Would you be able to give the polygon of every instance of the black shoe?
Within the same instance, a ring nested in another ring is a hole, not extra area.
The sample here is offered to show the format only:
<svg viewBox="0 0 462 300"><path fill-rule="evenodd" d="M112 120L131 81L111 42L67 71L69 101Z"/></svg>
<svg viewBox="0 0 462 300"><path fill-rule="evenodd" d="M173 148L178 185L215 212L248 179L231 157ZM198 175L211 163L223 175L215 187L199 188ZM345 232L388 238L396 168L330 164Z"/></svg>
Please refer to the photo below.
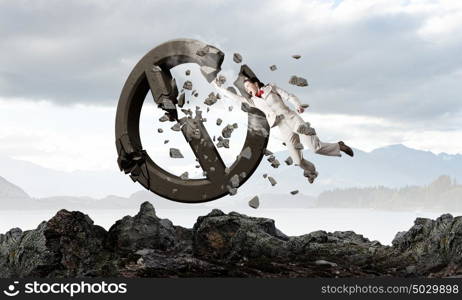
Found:
<svg viewBox="0 0 462 300"><path fill-rule="evenodd" d="M354 156L354 154L353 150L342 141L339 141L338 143L340 147L340 150L347 154L348 155L352 157Z"/></svg>

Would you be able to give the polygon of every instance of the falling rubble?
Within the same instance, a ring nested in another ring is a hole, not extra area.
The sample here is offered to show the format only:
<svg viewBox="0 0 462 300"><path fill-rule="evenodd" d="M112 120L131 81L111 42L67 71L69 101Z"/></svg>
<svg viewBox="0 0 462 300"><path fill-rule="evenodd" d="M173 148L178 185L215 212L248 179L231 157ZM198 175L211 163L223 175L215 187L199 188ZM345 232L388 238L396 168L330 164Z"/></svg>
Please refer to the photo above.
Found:
<svg viewBox="0 0 462 300"><path fill-rule="evenodd" d="M248 203L248 205L252 208L256 209L258 208L260 203L259 202L259 198L258 196L254 196Z"/></svg>
<svg viewBox="0 0 462 300"><path fill-rule="evenodd" d="M233 61L236 63L241 63L242 61L242 55L238 53L234 53L233 57Z"/></svg>
<svg viewBox="0 0 462 300"><path fill-rule="evenodd" d="M273 177L269 176L267 177L272 186L274 186L278 183L277 182Z"/></svg>
<svg viewBox="0 0 462 300"><path fill-rule="evenodd" d="M301 87L309 86L308 85L308 83L306 79L302 77L298 77L294 75L289 80L289 84L295 85Z"/></svg>
<svg viewBox="0 0 462 300"><path fill-rule="evenodd" d="M170 152L169 150L170 156L172 158L184 158L184 157L179 149L175 148L170 148Z"/></svg>

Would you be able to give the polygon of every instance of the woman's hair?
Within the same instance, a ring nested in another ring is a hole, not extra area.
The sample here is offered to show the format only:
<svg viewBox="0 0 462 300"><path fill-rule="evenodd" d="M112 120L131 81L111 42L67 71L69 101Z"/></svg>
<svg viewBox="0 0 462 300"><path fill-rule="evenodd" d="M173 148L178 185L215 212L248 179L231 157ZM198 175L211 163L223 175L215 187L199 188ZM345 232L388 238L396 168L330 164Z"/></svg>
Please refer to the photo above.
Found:
<svg viewBox="0 0 462 300"><path fill-rule="evenodd" d="M265 85L262 82L258 80L259 79L255 77L247 78L247 76L244 80L244 82L248 82L247 81L252 83L256 83L259 89L260 88L261 88Z"/></svg>

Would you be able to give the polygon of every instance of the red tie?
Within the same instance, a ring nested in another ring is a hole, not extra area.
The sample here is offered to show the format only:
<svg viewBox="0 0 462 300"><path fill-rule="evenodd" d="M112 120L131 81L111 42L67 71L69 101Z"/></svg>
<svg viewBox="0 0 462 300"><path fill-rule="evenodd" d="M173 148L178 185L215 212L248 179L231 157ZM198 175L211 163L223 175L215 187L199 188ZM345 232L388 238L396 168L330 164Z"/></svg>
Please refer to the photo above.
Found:
<svg viewBox="0 0 462 300"><path fill-rule="evenodd" d="M258 90L256 94L257 97L261 97L264 92L263 90Z"/></svg>

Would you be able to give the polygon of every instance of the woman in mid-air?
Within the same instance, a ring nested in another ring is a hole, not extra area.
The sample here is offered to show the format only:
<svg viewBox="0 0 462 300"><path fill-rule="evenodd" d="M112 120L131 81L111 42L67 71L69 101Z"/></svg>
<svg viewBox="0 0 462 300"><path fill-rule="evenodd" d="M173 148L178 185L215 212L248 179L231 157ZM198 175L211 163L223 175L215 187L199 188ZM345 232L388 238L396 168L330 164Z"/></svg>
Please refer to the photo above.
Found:
<svg viewBox="0 0 462 300"><path fill-rule="evenodd" d="M299 113L303 113L306 106L301 104L300 100L294 95L278 87L274 84L269 84L265 85L256 78L245 78L244 83L244 87L249 96L249 100L245 97L238 95L217 84L217 80L213 81L213 85L226 97L245 103L262 111L265 115L269 125L278 129L289 151L289 153L295 164L299 166L304 170L304 174L310 183L313 183L318 174L314 165L310 162L303 158L302 146L300 148L300 143L315 153L328 156L341 156L341 151L353 157L353 150L342 141L335 143L321 142L314 129L300 117ZM295 107L295 111L289 108L284 101L290 102Z"/></svg>

